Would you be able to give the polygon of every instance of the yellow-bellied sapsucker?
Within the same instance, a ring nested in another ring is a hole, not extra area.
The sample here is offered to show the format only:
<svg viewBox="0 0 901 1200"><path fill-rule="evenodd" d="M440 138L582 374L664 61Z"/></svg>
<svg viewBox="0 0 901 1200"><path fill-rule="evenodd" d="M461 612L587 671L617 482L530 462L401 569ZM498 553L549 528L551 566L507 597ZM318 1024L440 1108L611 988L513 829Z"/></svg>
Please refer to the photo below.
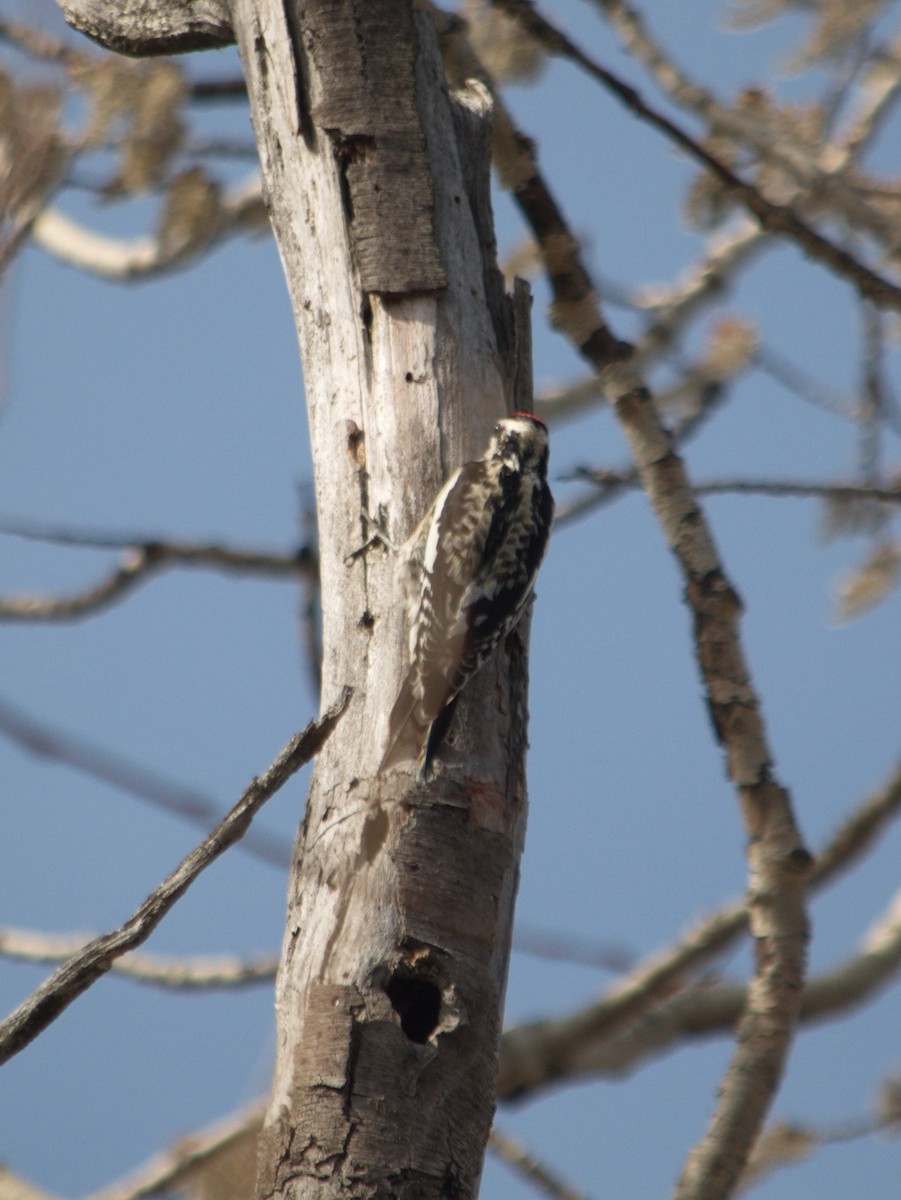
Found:
<svg viewBox="0 0 901 1200"><path fill-rule="evenodd" d="M458 694L516 624L525 609L548 542L555 506L546 480L550 442L544 422L531 414L515 413L498 421L484 457L458 468L443 486L420 525L400 550L407 609L410 667L390 716L387 743L381 765L382 771L406 760L419 760L422 775L427 775L432 758L448 728Z"/></svg>

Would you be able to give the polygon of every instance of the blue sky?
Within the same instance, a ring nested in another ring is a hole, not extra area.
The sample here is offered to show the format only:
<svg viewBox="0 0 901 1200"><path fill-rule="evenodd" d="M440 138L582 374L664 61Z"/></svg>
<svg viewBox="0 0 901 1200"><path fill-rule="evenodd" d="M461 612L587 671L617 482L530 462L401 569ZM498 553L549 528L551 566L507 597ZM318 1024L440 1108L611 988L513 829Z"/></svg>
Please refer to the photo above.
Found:
<svg viewBox="0 0 901 1200"><path fill-rule="evenodd" d="M230 243L191 269L130 289L86 277L29 248L3 283L4 397L0 416L0 513L39 521L289 550L297 541L311 474L296 336L274 244L265 239ZM704 712L680 581L643 496L632 495L556 533L539 585L532 639L530 818L517 921L649 953L745 887L743 826ZM292 585L178 570L162 574L107 613L72 625L0 625L0 694L27 712L207 793L224 810L316 709L298 636L298 594ZM179 996L106 977L0 1073L0 1156L41 1187L69 1197L98 1188L181 1135L234 1110L266 1090L274 1050L271 990ZM776 756L810 846L819 847L859 800L886 780L898 759L898 596L844 627L831 620L835 580L862 555L863 543L821 541L819 505L809 500L721 497L704 503L727 568L747 605L743 633ZM55 932L99 931L119 925L200 837L183 821L0 740L0 923ZM701 239L675 214L692 168L569 67L553 63L535 88L514 87L509 97L597 270L629 286L670 279L697 257ZM730 1045L718 1040L681 1049L623 1081L582 1082L498 1113L498 1120L590 1196L665 1195L708 1118ZM739 382L727 408L686 451L694 478L731 474L828 480L854 471L852 428L755 373ZM770 249L718 311L754 319L765 342L835 388L853 391L860 375L857 321L848 288L786 246ZM801 1033L775 1111L786 1118L832 1123L865 1112L884 1073L901 1070L897 985L850 1018ZM281 941L285 874L235 849L202 877L147 945L167 954L274 952ZM724 31L719 4L648 4L648 15L701 80L729 95L783 59L803 25L797 17L743 36ZM813 902L812 968L821 971L846 957L896 889L901 833L891 828L862 869ZM757 1193L769 1200L896 1195L901 1162L897 1143L872 1138L779 1174ZM65 592L82 589L109 571L114 555L0 538L0 592ZM609 979L602 971L513 954L506 1020L565 1014L590 1001ZM552 477L579 465L618 466L625 450L610 414L601 412L553 430ZM538 388L583 374L566 342L545 328L546 288L535 280L535 375ZM558 3L555 16L610 66L641 81L589 7ZM138 232L152 216L149 204L98 211L76 194L66 210L110 230ZM298 777L268 804L259 823L290 838L304 809L305 777ZM0 960L0 1001L7 1012L47 975L46 969ZM505 1200L528 1194L505 1168L489 1161L483 1195ZM508 251L522 235L508 199L497 197L499 242ZM233 71L234 57L225 51L188 64L206 76ZM236 136L250 136L246 114L238 106L222 119ZM780 76L779 92L800 99L804 83ZM620 333L635 331L626 315L610 310ZM882 144L898 147L898 122ZM885 457L898 468L897 438ZM748 969L744 952L727 969Z"/></svg>

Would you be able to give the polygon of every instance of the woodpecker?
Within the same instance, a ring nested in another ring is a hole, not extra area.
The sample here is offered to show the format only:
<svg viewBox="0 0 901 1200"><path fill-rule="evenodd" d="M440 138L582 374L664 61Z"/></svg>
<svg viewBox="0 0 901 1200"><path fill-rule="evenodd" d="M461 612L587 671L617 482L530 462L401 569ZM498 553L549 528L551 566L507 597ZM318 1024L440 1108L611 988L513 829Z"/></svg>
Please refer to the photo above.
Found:
<svg viewBox="0 0 901 1200"><path fill-rule="evenodd" d="M514 628L526 608L547 545L555 506L546 480L550 444L545 424L534 415L516 412L498 421L484 457L458 468L442 487L419 526L400 550L400 564L406 604L410 666L391 713L381 771L408 760L418 760L421 777L427 777L433 757L448 728L459 692L485 663L501 640Z"/></svg>

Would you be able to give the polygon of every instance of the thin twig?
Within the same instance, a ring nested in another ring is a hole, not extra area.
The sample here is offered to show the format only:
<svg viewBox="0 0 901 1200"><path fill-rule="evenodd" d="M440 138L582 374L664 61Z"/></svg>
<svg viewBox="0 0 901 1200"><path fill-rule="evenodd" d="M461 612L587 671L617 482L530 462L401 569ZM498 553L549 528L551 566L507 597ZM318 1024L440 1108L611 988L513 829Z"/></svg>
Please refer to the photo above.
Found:
<svg viewBox="0 0 901 1200"><path fill-rule="evenodd" d="M820 1147L856 1141L880 1132L897 1135L899 1124L899 1102L901 1098L901 1079L890 1076L883 1083L881 1096L877 1097L877 1110L872 1113L829 1124L816 1124L797 1121L776 1121L767 1126L752 1154L748 1167L740 1182L737 1195L743 1195L777 1170L808 1158Z"/></svg>
<svg viewBox="0 0 901 1200"><path fill-rule="evenodd" d="M762 371L770 376L792 393L822 409L848 420L853 418L852 406L848 397L837 391L828 387L807 374L779 352L769 347L758 347L754 353L754 363Z"/></svg>
<svg viewBox="0 0 901 1200"><path fill-rule="evenodd" d="M633 966L635 956L615 943L597 942L566 933L516 924L514 931L512 949L516 952L553 961L573 963L605 970L621 972Z"/></svg>
<svg viewBox="0 0 901 1200"><path fill-rule="evenodd" d="M12 21L0 16L0 40L12 46L30 57L49 62L55 62L66 67L79 66L89 61L89 57L64 41L53 37L44 31L40 31L26 24Z"/></svg>
<svg viewBox="0 0 901 1200"><path fill-rule="evenodd" d="M585 1200L585 1194L574 1190L561 1180L556 1173L539 1160L536 1156L519 1142L501 1131L495 1126L489 1135L488 1146L496 1155L523 1178L539 1192L556 1200Z"/></svg>
<svg viewBox="0 0 901 1200"><path fill-rule="evenodd" d="M873 500L885 503L901 503L901 486L889 487L824 482L820 483L789 480L755 480L735 478L700 480L692 485L694 492L699 495L729 494L786 497ZM600 490L604 499L608 499L608 493L617 494L623 490L638 490L642 485L636 474L629 470L609 470L578 467L563 477L565 481L583 480L595 484ZM561 508L556 518L558 525L583 514L589 506L584 498Z"/></svg>
<svg viewBox="0 0 901 1200"><path fill-rule="evenodd" d="M791 496L798 497L827 497L833 499L871 499L886 503L901 503L901 487L874 486L833 483L806 483L794 481L725 479L700 481L696 486L696 492L707 494L753 494L777 497Z"/></svg>
<svg viewBox="0 0 901 1200"><path fill-rule="evenodd" d="M168 563L167 557L152 547L143 547L129 554L110 576L85 591L64 597L16 596L0 599L0 621L69 621L97 613L126 596L139 584L146 581Z"/></svg>
<svg viewBox="0 0 901 1200"><path fill-rule="evenodd" d="M901 766L899 766L885 784L862 802L840 827L827 844L816 856L810 880L810 888L819 888L842 873L866 852L883 831L887 823L901 813Z"/></svg>
<svg viewBox="0 0 901 1200"><path fill-rule="evenodd" d="M252 782L229 813L216 827L147 898L124 925L97 938L60 968L25 1000L0 1026L0 1065L19 1052L44 1030L80 995L111 968L113 961L145 941L169 910L206 867L243 836L258 810L298 769L317 754L349 703L351 691L347 689L324 716L293 737L266 770Z"/></svg>

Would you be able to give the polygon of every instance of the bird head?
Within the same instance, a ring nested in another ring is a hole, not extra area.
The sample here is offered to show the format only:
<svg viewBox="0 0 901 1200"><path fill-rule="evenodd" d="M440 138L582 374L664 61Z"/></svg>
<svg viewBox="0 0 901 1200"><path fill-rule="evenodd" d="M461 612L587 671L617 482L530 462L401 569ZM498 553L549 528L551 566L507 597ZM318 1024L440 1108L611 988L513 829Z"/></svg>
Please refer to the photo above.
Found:
<svg viewBox="0 0 901 1200"><path fill-rule="evenodd" d="M546 473L549 450L549 441L547 428L541 419L531 414L517 412L501 419L496 425L486 458L502 462L511 469L519 472L532 470L537 471L542 475Z"/></svg>

